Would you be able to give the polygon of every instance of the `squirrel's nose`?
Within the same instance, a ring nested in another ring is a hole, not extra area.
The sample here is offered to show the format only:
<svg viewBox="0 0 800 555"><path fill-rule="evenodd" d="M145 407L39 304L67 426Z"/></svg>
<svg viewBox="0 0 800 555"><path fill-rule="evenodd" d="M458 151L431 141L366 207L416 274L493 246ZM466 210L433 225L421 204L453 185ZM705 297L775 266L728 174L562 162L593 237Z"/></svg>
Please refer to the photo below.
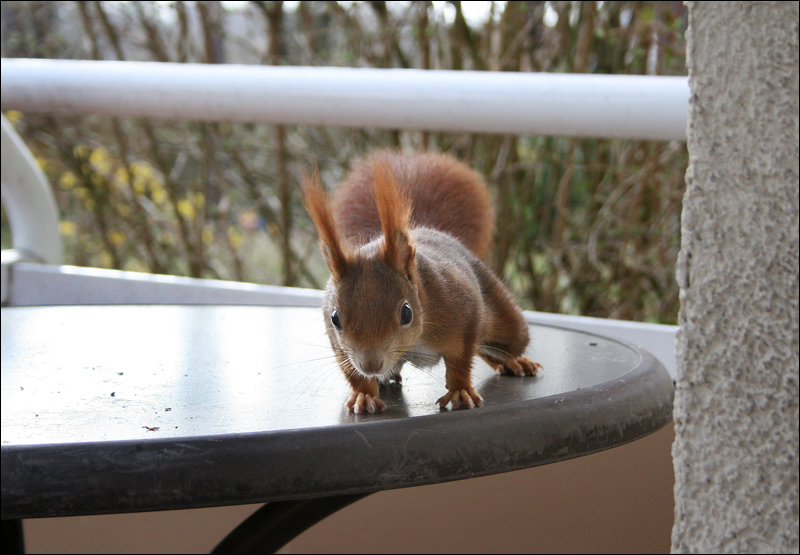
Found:
<svg viewBox="0 0 800 555"><path fill-rule="evenodd" d="M377 355L371 354L365 354L357 357L356 365L363 374L368 375L375 375L382 372L384 363L383 358Z"/></svg>

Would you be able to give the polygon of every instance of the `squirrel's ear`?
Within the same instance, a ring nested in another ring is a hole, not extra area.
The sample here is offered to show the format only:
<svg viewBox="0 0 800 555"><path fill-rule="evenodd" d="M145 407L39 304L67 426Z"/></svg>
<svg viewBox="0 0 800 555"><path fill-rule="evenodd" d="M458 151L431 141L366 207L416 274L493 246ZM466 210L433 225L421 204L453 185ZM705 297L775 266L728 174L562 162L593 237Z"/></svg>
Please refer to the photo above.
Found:
<svg viewBox="0 0 800 555"><path fill-rule="evenodd" d="M392 266L395 270L404 275L411 281L415 281L416 272L415 269L415 247L406 231L402 231L398 229L394 232L391 240L385 236L385 241L383 255L386 262Z"/></svg>
<svg viewBox="0 0 800 555"><path fill-rule="evenodd" d="M409 225L411 210L411 200L400 188L388 163L373 159L373 166L374 184L373 189L384 238L381 255L388 264L402 274L413 280L415 275L415 267L414 263L415 251L414 245L409 234Z"/></svg>
<svg viewBox="0 0 800 555"><path fill-rule="evenodd" d="M342 254L341 250L336 249L323 241L321 241L321 246L322 254L328 268L335 280L341 279L347 268L347 260Z"/></svg>
<svg viewBox="0 0 800 555"><path fill-rule="evenodd" d="M341 246L336 230L335 224L329 206L327 197L320 183L318 171L315 167L313 177L304 176L303 202L319 233L321 250L326 263L334 279L340 279L344 274L348 266L348 260Z"/></svg>

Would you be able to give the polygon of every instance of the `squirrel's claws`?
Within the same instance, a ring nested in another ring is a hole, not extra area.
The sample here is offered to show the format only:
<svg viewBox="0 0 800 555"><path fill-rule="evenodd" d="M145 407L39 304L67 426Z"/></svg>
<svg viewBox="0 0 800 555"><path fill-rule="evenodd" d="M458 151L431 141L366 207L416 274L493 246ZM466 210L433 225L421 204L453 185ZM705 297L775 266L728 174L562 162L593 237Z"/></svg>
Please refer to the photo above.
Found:
<svg viewBox="0 0 800 555"><path fill-rule="evenodd" d="M373 396L369 394L359 393L352 393L345 405L350 411L359 414L365 411L371 414L385 411L387 404L377 396Z"/></svg>
<svg viewBox="0 0 800 555"><path fill-rule="evenodd" d="M526 357L520 357L507 360L495 367L496 371L501 374L512 374L518 376L535 376L542 367L542 365L536 362L532 361Z"/></svg>
<svg viewBox="0 0 800 555"><path fill-rule="evenodd" d="M449 402L451 405L451 410L455 410L462 406L466 409L470 409L482 406L483 402L483 398L477 392L474 388L470 387L469 388L460 390L451 390L446 394L437 400L437 402L441 408L445 408Z"/></svg>

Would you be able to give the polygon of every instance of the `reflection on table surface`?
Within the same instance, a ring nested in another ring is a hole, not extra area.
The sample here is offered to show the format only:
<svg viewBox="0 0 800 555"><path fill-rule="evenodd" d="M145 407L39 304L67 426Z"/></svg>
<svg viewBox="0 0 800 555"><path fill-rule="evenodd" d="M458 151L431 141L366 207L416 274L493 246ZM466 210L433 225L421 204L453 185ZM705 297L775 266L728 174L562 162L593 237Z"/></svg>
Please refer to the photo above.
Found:
<svg viewBox="0 0 800 555"><path fill-rule="evenodd" d="M382 394L387 403L387 412L377 415L354 415L343 408L349 389L333 357L319 309L293 307L202 306L74 306L2 308L2 443L8 445L198 436L331 426L359 421L413 417L440 413L436 400L444 393L444 365L422 370L406 365L403 370L403 386L387 388ZM550 396L596 385L625 374L641 360L639 354L622 343L581 332L532 324L528 356L544 365L537 377L499 376L477 357L473 366L473 381L488 406Z"/></svg>

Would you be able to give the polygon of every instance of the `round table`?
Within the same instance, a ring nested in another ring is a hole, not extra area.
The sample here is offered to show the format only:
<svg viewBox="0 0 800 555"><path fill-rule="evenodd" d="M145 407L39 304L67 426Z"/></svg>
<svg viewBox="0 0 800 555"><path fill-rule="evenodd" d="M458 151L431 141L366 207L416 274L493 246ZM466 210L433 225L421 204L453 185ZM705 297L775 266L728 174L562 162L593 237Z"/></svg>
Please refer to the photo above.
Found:
<svg viewBox="0 0 800 555"><path fill-rule="evenodd" d="M319 309L304 307L125 305L99 306L3 307L2 311L2 520L161 510L266 502L265 514L249 527L265 531L264 517L277 524L271 533L283 542L288 520L305 526L364 494L388 489L436 483L516 470L581 456L636 440L671 421L673 384L664 367L648 352L624 342L574 330L531 324L527 355L544 366L537 377L500 376L479 359L474 360L473 383L486 402L476 410L441 410L435 402L444 392L444 366L422 370L404 366L402 387L388 387L382 394L388 409L380 414L353 414L343 407L349 388L333 357ZM228 548L242 550L246 543L227 544ZM309 517L297 517L300 507Z"/></svg>

